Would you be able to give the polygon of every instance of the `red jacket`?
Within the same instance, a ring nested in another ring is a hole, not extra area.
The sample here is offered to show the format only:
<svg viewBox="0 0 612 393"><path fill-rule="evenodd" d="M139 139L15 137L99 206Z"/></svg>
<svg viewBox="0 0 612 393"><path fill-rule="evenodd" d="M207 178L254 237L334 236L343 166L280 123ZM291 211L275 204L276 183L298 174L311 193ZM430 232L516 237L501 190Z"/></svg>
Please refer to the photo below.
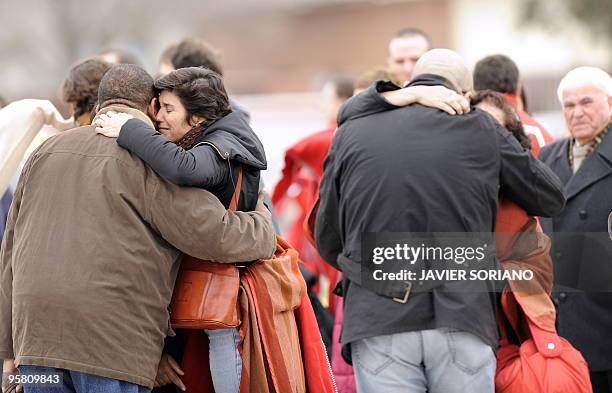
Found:
<svg viewBox="0 0 612 393"><path fill-rule="evenodd" d="M332 123L328 128L304 138L285 151L285 163L281 179L276 186L272 196L275 211L281 222L288 221L284 226L283 237L299 252L300 258L308 270L320 279L324 275L328 281L328 293L332 290L338 279L338 272L323 261L317 250L306 240L303 223L318 197L318 190L323 171L323 162L330 148L336 125ZM336 297L329 295L327 303L332 313ZM317 292L322 289L317 285L312 289Z"/></svg>
<svg viewBox="0 0 612 393"><path fill-rule="evenodd" d="M538 122L534 119L525 111L520 97L513 94L505 93L501 94L507 99L517 112L523 124L526 133L530 138L533 146L532 150L533 154L537 157L541 147L551 143L555 140L550 133Z"/></svg>

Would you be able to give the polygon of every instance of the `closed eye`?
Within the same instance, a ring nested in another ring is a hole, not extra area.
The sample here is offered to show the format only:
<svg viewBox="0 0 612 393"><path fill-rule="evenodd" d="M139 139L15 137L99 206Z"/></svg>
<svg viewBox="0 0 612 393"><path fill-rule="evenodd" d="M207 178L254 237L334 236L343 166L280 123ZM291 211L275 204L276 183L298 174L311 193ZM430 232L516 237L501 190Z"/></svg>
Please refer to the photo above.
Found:
<svg viewBox="0 0 612 393"><path fill-rule="evenodd" d="M168 113L172 112L174 108L173 107L172 105L166 104L162 104L162 109L164 110Z"/></svg>

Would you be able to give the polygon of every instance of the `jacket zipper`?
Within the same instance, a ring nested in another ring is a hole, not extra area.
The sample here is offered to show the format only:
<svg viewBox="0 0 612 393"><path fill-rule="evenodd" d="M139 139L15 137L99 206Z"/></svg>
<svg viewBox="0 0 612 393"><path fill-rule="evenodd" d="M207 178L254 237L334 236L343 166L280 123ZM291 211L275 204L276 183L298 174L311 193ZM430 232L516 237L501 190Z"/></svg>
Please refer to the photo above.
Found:
<svg viewBox="0 0 612 393"><path fill-rule="evenodd" d="M198 143L191 148L194 148L198 146L203 145L205 145L204 144L212 146L216 152L220 155L221 159L225 160L229 160L229 152L227 152L224 154L222 154L218 147L212 143L210 142L204 141L199 143Z"/></svg>

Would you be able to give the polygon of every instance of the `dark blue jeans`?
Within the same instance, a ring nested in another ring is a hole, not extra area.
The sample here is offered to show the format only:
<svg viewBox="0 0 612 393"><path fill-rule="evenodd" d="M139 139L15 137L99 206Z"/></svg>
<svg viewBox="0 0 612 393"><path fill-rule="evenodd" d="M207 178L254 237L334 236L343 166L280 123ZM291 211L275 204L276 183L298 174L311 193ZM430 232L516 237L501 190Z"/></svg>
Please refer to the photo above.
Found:
<svg viewBox="0 0 612 393"><path fill-rule="evenodd" d="M24 386L24 393L147 393L151 390L142 386L114 379L73 371L47 367L37 366L21 365L19 369L21 375L62 374L62 386L36 385L28 385Z"/></svg>

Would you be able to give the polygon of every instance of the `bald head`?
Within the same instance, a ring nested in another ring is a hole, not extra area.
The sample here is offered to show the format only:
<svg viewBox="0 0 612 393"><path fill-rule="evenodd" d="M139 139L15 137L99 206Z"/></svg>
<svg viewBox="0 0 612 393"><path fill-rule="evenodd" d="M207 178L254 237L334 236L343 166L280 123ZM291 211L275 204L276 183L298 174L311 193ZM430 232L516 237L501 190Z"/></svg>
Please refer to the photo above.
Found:
<svg viewBox="0 0 612 393"><path fill-rule="evenodd" d="M454 51L447 49L437 48L426 52L418 61L415 66L414 75L415 77L422 74L433 74L443 77L449 81L457 92L461 93L470 92L473 88L473 82L472 75L463 59Z"/></svg>

